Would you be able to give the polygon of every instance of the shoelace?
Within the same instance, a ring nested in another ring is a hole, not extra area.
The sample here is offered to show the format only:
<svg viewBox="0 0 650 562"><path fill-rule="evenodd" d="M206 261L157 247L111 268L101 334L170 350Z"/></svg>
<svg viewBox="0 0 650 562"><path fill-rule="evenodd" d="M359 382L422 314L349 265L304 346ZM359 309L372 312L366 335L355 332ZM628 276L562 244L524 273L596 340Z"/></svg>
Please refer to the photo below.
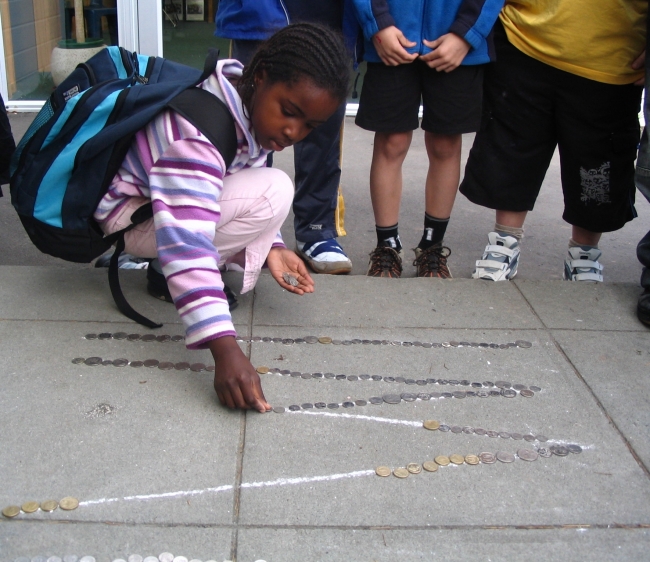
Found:
<svg viewBox="0 0 650 562"><path fill-rule="evenodd" d="M378 247L370 254L373 265L371 269L371 273L379 273L385 270L397 271L401 273L402 267L395 250L387 247Z"/></svg>
<svg viewBox="0 0 650 562"><path fill-rule="evenodd" d="M424 251L414 260L413 265L419 267L426 264L430 270L434 270L447 269L447 264L446 266L447 259L451 254L450 248L443 246L438 248L434 247L428 249Z"/></svg>

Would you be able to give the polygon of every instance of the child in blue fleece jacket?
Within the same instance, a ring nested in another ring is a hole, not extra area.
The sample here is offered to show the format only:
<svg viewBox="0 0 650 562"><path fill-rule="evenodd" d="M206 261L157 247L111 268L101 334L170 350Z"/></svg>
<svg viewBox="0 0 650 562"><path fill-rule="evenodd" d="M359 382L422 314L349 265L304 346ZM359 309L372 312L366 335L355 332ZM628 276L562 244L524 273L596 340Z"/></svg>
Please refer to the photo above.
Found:
<svg viewBox="0 0 650 562"><path fill-rule="evenodd" d="M368 275L378 277L400 277L402 270L402 244L397 231L402 188L402 165L411 143L413 132L419 125L418 111L421 101L424 109L422 124L429 163L425 187L425 214L423 235L414 251L417 276L451 278L447 261L451 251L443 242L459 183L462 134L476 131L480 125L483 71L483 66L492 60L491 32L504 0L352 0L356 17L363 31L365 46L364 58L368 63L356 121L360 127L376 132L370 175L370 188L377 233L377 246L370 256Z"/></svg>

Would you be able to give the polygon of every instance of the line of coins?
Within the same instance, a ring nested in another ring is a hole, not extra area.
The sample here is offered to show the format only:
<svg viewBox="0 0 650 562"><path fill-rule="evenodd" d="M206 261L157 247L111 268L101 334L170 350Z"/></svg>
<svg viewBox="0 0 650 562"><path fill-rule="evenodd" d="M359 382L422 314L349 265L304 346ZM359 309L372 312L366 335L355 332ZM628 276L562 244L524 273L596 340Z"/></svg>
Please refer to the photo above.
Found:
<svg viewBox="0 0 650 562"><path fill-rule="evenodd" d="M101 366L128 367L138 368L142 367L153 368L157 368L161 370L169 370L201 372L208 371L213 373L215 369L214 365L206 365L202 363L176 362L160 361L156 359L147 359L143 361L131 361L124 358L112 359L103 359L100 357L90 357L88 358L78 357L71 360L73 364L84 364L88 366Z"/></svg>
<svg viewBox="0 0 650 562"><path fill-rule="evenodd" d="M144 557L138 554L132 554L126 560L119 558L113 560L113 562L203 562L195 558L189 559L184 556L176 556L167 552L163 552L158 557L154 556L148 556ZM14 562L96 562L95 557L88 555L80 557L73 555L66 555L62 557L56 556L37 556L32 558L26 557L15 558ZM216 562L214 559L205 562Z"/></svg>
<svg viewBox="0 0 650 562"><path fill-rule="evenodd" d="M79 505L79 501L73 497L65 497L58 501L54 500L47 500L41 503L34 501L28 501L22 504L22 506L11 505L6 507L2 510L2 516L9 518L13 518L19 515L21 512L25 514L31 514L37 512L39 509L44 512L52 512L59 508L68 511L76 509Z"/></svg>
<svg viewBox="0 0 650 562"><path fill-rule="evenodd" d="M313 344L317 343L349 346L350 345L385 345L409 347L438 348L463 347L500 349L516 348L531 348L533 343L524 340L499 344L495 343L458 341L433 342L386 340L352 339L346 340L334 339L328 336L315 336L311 335L297 338L264 337L256 336L250 338L237 336L237 341L249 343L278 343L286 345L301 344ZM178 335L129 334L125 332L105 333L90 333L85 335L86 340L105 340L109 339L148 342L177 342L184 341L184 336Z"/></svg>
<svg viewBox="0 0 650 562"><path fill-rule="evenodd" d="M498 381L472 382L466 379L462 380L448 379L437 379L433 378L421 379L364 374L358 375L351 375L328 373L305 373L288 369L270 368L263 365L256 368L258 374L275 374L297 378L308 379L312 378L319 379L329 379L355 381L382 381L390 383L403 383L409 385L425 386L434 384L443 386L447 385L471 387L478 390L464 392L468 396L475 396L483 397L501 395L508 397L515 397L518 391L524 397L533 397L536 392L540 392L542 388L534 385L528 386L521 384L513 384L507 381ZM453 396L445 396L452 393L442 393L438 396L431 396L436 398ZM492 391L486 390L491 387Z"/></svg>
<svg viewBox="0 0 650 562"><path fill-rule="evenodd" d="M562 457L567 456L569 452L580 453L582 449L577 445L575 451L563 446L557 446L563 449L559 452L543 449L536 450L524 448L517 450L516 454L503 451L494 452L482 452L477 455L473 454L464 455L458 454L436 456L433 460L426 461L422 464L416 463L410 463L403 467L391 468L387 466L380 466L375 469L375 473L381 477L394 476L401 479L406 478L411 474L420 474L423 470L429 472L437 472L439 468L451 465L459 466L463 465L494 464L498 461L505 463L511 463L518 459L529 462L535 461L540 457L548 458L554 455Z"/></svg>

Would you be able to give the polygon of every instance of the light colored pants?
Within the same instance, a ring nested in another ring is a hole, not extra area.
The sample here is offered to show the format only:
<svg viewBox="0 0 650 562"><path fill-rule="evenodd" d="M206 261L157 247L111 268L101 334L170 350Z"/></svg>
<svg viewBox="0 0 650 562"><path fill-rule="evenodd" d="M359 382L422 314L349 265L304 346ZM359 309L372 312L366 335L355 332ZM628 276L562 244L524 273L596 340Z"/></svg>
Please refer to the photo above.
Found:
<svg viewBox="0 0 650 562"><path fill-rule="evenodd" d="M271 247L290 209L294 191L292 180L281 170L266 167L244 169L225 177L220 202L221 218L217 225L213 242L220 255L219 267L235 262L245 270L242 294L254 286ZM157 254L153 219L149 219L125 233L125 251L137 257L156 258ZM141 206L150 200L134 196L124 206L119 213L101 225L105 235L128 227L131 223L131 215Z"/></svg>

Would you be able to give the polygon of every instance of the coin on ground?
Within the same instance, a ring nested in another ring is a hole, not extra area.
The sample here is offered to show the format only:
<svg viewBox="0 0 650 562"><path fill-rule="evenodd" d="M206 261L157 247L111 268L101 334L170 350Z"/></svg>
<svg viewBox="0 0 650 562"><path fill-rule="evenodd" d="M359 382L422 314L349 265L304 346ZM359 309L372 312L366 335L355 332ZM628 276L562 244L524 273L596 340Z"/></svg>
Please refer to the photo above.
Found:
<svg viewBox="0 0 650 562"><path fill-rule="evenodd" d="M260 366L256 368L256 371L260 374L268 374L269 372L269 368L265 366Z"/></svg>
<svg viewBox="0 0 650 562"><path fill-rule="evenodd" d="M450 461L449 457L442 455L440 455L435 457L435 459L434 459L437 464L441 466L445 466L449 465L451 461Z"/></svg>
<svg viewBox="0 0 650 562"><path fill-rule="evenodd" d="M567 447L570 452L576 454L580 454L582 451L582 449L579 445L575 444L571 444L567 445Z"/></svg>
<svg viewBox="0 0 650 562"><path fill-rule="evenodd" d="M57 509L59 503L55 500L47 500L41 503L41 510L47 512L51 512Z"/></svg>
<svg viewBox="0 0 650 562"><path fill-rule="evenodd" d="M520 395L523 397L525 397L529 398L534 396L534 392L532 390L526 389L524 389L520 391Z"/></svg>
<svg viewBox="0 0 650 562"><path fill-rule="evenodd" d="M174 365L175 370L183 371L184 370L189 370L190 366L191 365L187 362L179 362Z"/></svg>
<svg viewBox="0 0 650 562"><path fill-rule="evenodd" d="M158 366L158 369L163 370L173 370L174 368L174 363L170 362L160 362Z"/></svg>
<svg viewBox="0 0 650 562"><path fill-rule="evenodd" d="M459 465L464 464L464 460L465 460L463 456L459 454L452 454L449 458L450 462L454 464Z"/></svg>
<svg viewBox="0 0 650 562"><path fill-rule="evenodd" d="M39 508L39 503L35 501L28 501L21 506L22 511L26 513L32 513L36 512Z"/></svg>
<svg viewBox="0 0 650 562"><path fill-rule="evenodd" d="M72 497L64 497L59 501L59 505L61 509L66 510L74 510L79 506L79 502L76 498Z"/></svg>
<svg viewBox="0 0 650 562"><path fill-rule="evenodd" d="M528 348L532 347L532 343L528 341L522 340L516 340L515 343L515 345L521 348Z"/></svg>
<svg viewBox="0 0 650 562"><path fill-rule="evenodd" d="M149 368L153 368L158 366L159 365L159 361L156 359L148 359L143 362L143 363L145 367Z"/></svg>
<svg viewBox="0 0 650 562"><path fill-rule="evenodd" d="M86 358L78 357L76 359L75 357L72 361L73 364L79 364L84 363L85 359Z"/></svg>
<svg viewBox="0 0 650 562"><path fill-rule="evenodd" d="M408 472L412 474L417 474L421 473L422 469L421 465L417 463L409 463L406 468L407 468Z"/></svg>
<svg viewBox="0 0 650 562"><path fill-rule="evenodd" d="M285 412L285 408L281 406L276 406L278 407L273 407L273 409L272 409L274 413L283 413Z"/></svg>
<svg viewBox="0 0 650 562"><path fill-rule="evenodd" d="M516 460L514 455L510 453L502 451L498 451L496 457L498 461L505 463L511 463L515 461Z"/></svg>
<svg viewBox="0 0 650 562"><path fill-rule="evenodd" d="M401 397L400 395L392 394L388 394L383 396L384 403L385 402L391 404L397 404L401 402Z"/></svg>
<svg viewBox="0 0 650 562"><path fill-rule="evenodd" d="M404 478L408 477L409 473L409 471L405 468L401 467L393 470L393 475L398 478Z"/></svg>
<svg viewBox="0 0 650 562"><path fill-rule="evenodd" d="M5 517L10 518L16 517L20 512L20 507L16 506L6 506L2 511L2 513Z"/></svg>
<svg viewBox="0 0 650 562"><path fill-rule="evenodd" d="M477 465L481 462L478 456L473 454L469 454L465 456L465 462L469 465Z"/></svg>
<svg viewBox="0 0 650 562"><path fill-rule="evenodd" d="M528 461L533 461L537 460L539 455L536 451L529 449L520 449L517 451L517 455L521 460Z"/></svg>
<svg viewBox="0 0 650 562"><path fill-rule="evenodd" d="M545 458L549 458L552 456L552 452L547 448L541 447L543 448L539 448L537 452L538 452L539 456Z"/></svg>
<svg viewBox="0 0 650 562"><path fill-rule="evenodd" d="M205 364L201 363L195 363L191 365L190 366L190 370L194 372L200 372L205 370L206 368Z"/></svg>
<svg viewBox="0 0 650 562"><path fill-rule="evenodd" d="M434 461L426 461L422 465L424 469L425 470L429 472L436 472L438 469L439 465Z"/></svg>
<svg viewBox="0 0 650 562"><path fill-rule="evenodd" d="M318 342L322 344L331 344L332 342L332 338L327 336L322 336L318 338Z"/></svg>
<svg viewBox="0 0 650 562"><path fill-rule="evenodd" d="M389 476L391 474L391 470L389 467L385 466L378 466L375 471L378 476L385 477Z"/></svg>
<svg viewBox="0 0 650 562"><path fill-rule="evenodd" d="M483 452L478 455L481 462L481 463L486 464L492 464L496 462L496 457L493 453L489 452Z"/></svg>
<svg viewBox="0 0 650 562"><path fill-rule="evenodd" d="M423 422L423 426L425 429L432 430L436 430L440 428L440 424L438 421L434 420L426 420Z"/></svg>
<svg viewBox="0 0 650 562"><path fill-rule="evenodd" d="M102 360L100 357L90 357L85 360L84 363L89 366L95 366L101 364Z"/></svg>

